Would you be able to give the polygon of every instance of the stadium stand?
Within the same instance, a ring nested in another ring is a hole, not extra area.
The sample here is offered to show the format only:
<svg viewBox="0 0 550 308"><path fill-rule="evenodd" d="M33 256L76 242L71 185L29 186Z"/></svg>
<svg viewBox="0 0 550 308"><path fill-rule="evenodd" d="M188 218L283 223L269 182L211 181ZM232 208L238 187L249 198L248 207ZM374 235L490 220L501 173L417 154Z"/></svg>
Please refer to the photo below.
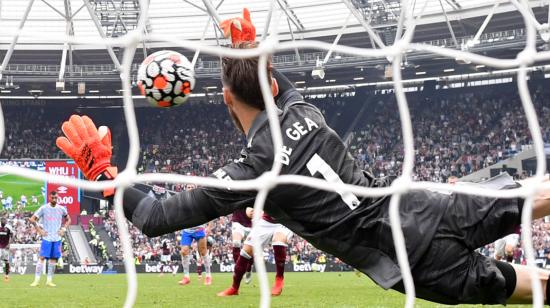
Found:
<svg viewBox="0 0 550 308"><path fill-rule="evenodd" d="M444 182L451 176L461 177L512 156L531 144L525 118L517 92L506 84L462 89L448 89L435 91L429 96L420 92L409 92L408 98L412 116L416 153L415 179ZM244 143L243 137L233 126L226 114L226 107L222 104L191 103L176 110L137 108L137 119L140 129L142 156L138 172L165 172L206 176L228 162L237 158ZM320 108L329 123L347 140L350 150L364 169L378 176L394 176L399 174L403 157L400 122L393 92L362 97L335 94L311 96L305 99ZM59 133L59 123L75 111L92 115L102 113L101 109L72 110L54 106L46 105L38 108L21 106L5 108L7 133L6 147L0 157L6 159L29 157L60 158L64 157L52 142ZM86 234L97 259L105 262L109 260L120 261L122 256L117 229L112 211L103 212L105 218L94 235ZM220 264L231 263L231 234L227 217L214 221L211 235L216 243L212 249L213 261ZM130 225L136 262L155 262L159 259L161 238L149 239ZM106 116L102 116L103 125L113 126L114 144L119 145L118 151L124 152L127 143L123 115L120 109L115 109ZM289 258L294 261L330 258L297 236L292 241L289 250ZM535 222L534 243L541 259L550 252L550 223ZM543 97L548 97L547 89L539 86L533 88L533 100L541 119L550 118L550 108L544 105ZM25 219L15 217L13 221L19 229L17 243L35 242L35 236ZM154 183L177 192L184 187L180 184ZM550 141L550 126L541 122L545 141ZM264 254L266 261L273 261L272 252L267 248ZM179 234L164 237L176 242ZM124 153L118 153L119 163L124 161ZM492 246L487 246L482 252L491 253ZM518 174L517 178L525 178L529 174ZM28 217L30 213L22 213L18 217ZM172 258L179 260L177 250ZM163 123L163 129L158 129L158 123Z"/></svg>

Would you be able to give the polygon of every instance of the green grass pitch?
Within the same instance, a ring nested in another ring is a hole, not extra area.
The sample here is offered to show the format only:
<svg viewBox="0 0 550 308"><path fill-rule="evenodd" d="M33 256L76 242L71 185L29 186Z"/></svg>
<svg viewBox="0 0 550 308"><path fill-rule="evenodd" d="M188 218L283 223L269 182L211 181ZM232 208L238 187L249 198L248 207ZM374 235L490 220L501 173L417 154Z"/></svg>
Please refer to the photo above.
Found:
<svg viewBox="0 0 550 308"><path fill-rule="evenodd" d="M0 281L0 307L113 307L122 307L126 290L126 276L121 274L109 275L63 275L59 274L54 277L57 288L48 288L44 286L45 279L43 275L40 287L32 288L28 285L34 280L32 275L12 275L11 281L7 283ZM285 287L282 295L272 299L272 307L280 307L297 308L301 307L314 308L397 307L404 307L405 296L394 291L384 291L364 276L358 277L352 272L339 273L329 272L325 273L285 273ZM188 307L192 308L205 307L258 307L259 299L259 287L255 275L251 285L242 284L239 296L220 298L215 294L230 285L231 274L214 274L212 286L204 286L193 274L191 284L182 287L176 283L182 277L169 274L160 277L156 274L138 274L139 291L135 307ZM417 300L416 307L476 307L474 306L444 306ZM273 274L269 274L270 284L273 280Z"/></svg>
<svg viewBox="0 0 550 308"><path fill-rule="evenodd" d="M33 211L37 210L39 206L45 204L45 200L41 193L41 189L44 185L44 182L38 181L33 180L19 176L10 174L0 174L0 189L3 193L4 199L8 196L12 196L13 200L13 208L16 209L16 202L20 200L21 195L25 195L27 198L27 207L24 209L28 211ZM31 205L31 195L34 195L38 197L38 205ZM2 210L2 207L0 203L0 210Z"/></svg>

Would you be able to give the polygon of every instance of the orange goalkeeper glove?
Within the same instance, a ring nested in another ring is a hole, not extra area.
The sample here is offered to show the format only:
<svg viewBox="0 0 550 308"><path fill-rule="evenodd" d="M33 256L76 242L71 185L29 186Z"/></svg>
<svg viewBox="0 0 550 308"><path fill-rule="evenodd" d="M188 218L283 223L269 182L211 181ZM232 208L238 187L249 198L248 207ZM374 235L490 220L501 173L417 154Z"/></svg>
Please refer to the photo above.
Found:
<svg viewBox="0 0 550 308"><path fill-rule="evenodd" d="M220 23L220 27L223 32L225 37L231 37L232 44L235 45L241 42L254 42L256 38L256 31L255 27L252 23L249 10L245 7L243 10L243 18L239 17L232 18L224 20Z"/></svg>
<svg viewBox="0 0 550 308"><path fill-rule="evenodd" d="M74 160L85 176L89 180L109 180L114 178L117 172L116 167L112 167L110 162L112 155L111 135L110 131L106 126L102 126L97 129L94 123L89 117L85 116L72 115L69 120L64 122L62 126L62 131L66 137L58 137L55 144L66 154ZM104 195L112 193L112 189L104 192Z"/></svg>

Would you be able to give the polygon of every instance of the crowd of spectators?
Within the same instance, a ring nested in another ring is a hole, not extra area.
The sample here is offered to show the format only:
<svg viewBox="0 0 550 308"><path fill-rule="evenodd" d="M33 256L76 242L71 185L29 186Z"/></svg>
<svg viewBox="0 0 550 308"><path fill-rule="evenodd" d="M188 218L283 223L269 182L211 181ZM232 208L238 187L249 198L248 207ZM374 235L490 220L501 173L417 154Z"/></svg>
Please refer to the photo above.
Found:
<svg viewBox="0 0 550 308"><path fill-rule="evenodd" d="M0 158L5 159L25 159L48 158L58 158L62 157L60 152L55 145L55 137L60 133L60 123L66 119L65 112L57 113L46 111L48 107L42 106L24 107L22 108L10 106L4 107L6 136L5 144L1 151Z"/></svg>
<svg viewBox="0 0 550 308"><path fill-rule="evenodd" d="M179 250L179 244L181 237L181 232L177 232L159 237L155 238L149 238L142 234L139 230L129 223L128 224L129 232L131 237L136 258L136 263L151 262L159 262L162 249L162 241L167 240L172 250L172 261L180 261ZM228 264L232 262L232 244L230 228L230 217L222 217L211 222L208 234L210 241L214 243L210 248L213 262L219 264ZM118 229L115 222L114 215L111 210L104 222L105 229L115 245L117 252L115 260L122 260L122 248L119 242L119 236ZM192 254L191 262L197 264L196 254ZM196 252L196 243L193 243L193 248Z"/></svg>
<svg viewBox="0 0 550 308"><path fill-rule="evenodd" d="M172 254L172 259L176 259L180 252L176 248L176 233L168 234L160 237L150 238L141 233L139 230L130 223L127 223L127 225L132 243L136 264L155 262L161 261L160 260L162 241L167 239L170 244L171 242ZM110 210L103 221L105 230L112 241L116 251L115 255L110 256L110 260L115 261L121 261L123 258L122 246L121 246L118 228L115 221L114 212Z"/></svg>
<svg viewBox="0 0 550 308"><path fill-rule="evenodd" d="M162 241L168 240L172 249L172 259L175 263L180 261L179 250L180 232L175 233L152 239L145 236L136 228L130 224L128 224L137 264L151 262L155 263L160 261ZM231 216L226 216L215 220L210 223L208 235L209 240L212 244L209 248L213 263L227 265L233 263L232 254L232 240L230 227ZM289 244L288 256L287 260L296 263L320 263L322 264L334 259L330 256L318 250L302 238L294 236ZM117 255L115 260L122 261L122 248L119 243L119 236L114 217L112 213L104 221L104 226L114 243L117 250ZM268 262L274 264L274 257L273 250L269 247L265 247L264 252L264 259ZM193 252L191 260L192 264L197 264L197 254ZM196 251L196 243L194 243L192 249Z"/></svg>
<svg viewBox="0 0 550 308"><path fill-rule="evenodd" d="M530 146L532 142L524 111L515 88L507 86L497 86L493 88L479 88L466 92L462 89L447 90L429 97L424 93L414 93L407 95L412 121L415 151L414 179L437 182L446 182L450 176L461 177L494 164L515 154ZM349 148L363 169L377 176L400 175L404 155L401 125L394 94L377 95L368 100L369 111L352 136ZM550 115L550 108L548 104L548 95L540 85L532 95L539 119L547 119ZM543 137L546 142L550 141L550 126L541 120Z"/></svg>
<svg viewBox="0 0 550 308"><path fill-rule="evenodd" d="M550 268L550 219L538 219L533 221L532 230L532 239L536 263L540 266L546 268ZM525 254L522 248L522 242L521 239L513 249L512 259L511 262L518 264L526 264ZM478 249L480 253L486 256L494 256L495 252L494 242Z"/></svg>
<svg viewBox="0 0 550 308"><path fill-rule="evenodd" d="M14 232L14 237L12 242L19 244L34 244L39 242L40 238L33 225L29 221L29 220L33 213L31 212L19 211L14 212L10 212L7 216L7 224L11 227Z"/></svg>
<svg viewBox="0 0 550 308"><path fill-rule="evenodd" d="M140 134L143 146L141 167L139 171L148 172L167 172L188 175L207 176L218 168L239 157L240 150L244 147L244 139L241 133L237 131L227 114L226 108L219 104L209 104L205 105L191 104L186 108L182 108L176 112L169 110L159 110L151 120L149 112L138 113L138 122L141 118L144 129Z"/></svg>

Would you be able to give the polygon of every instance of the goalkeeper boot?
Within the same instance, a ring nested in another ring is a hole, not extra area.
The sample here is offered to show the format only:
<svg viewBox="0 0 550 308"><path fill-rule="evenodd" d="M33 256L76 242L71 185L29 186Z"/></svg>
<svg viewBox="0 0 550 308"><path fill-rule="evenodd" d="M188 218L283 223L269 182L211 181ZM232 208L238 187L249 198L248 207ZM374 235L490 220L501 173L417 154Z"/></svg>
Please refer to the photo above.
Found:
<svg viewBox="0 0 550 308"><path fill-rule="evenodd" d="M9 282L10 278L9 275L4 275L4 282L7 282L5 283Z"/></svg>
<svg viewBox="0 0 550 308"><path fill-rule="evenodd" d="M185 276L179 281L180 286L181 285L186 285L190 283L190 281L189 277Z"/></svg>
<svg viewBox="0 0 550 308"><path fill-rule="evenodd" d="M276 277L274 286L272 288L271 295L274 296L279 296L282 292L284 284L284 278L282 277Z"/></svg>
<svg viewBox="0 0 550 308"><path fill-rule="evenodd" d="M232 296L238 295L239 293L238 289L232 288L234 287L229 287L229 288L223 291L218 293L217 296L223 297Z"/></svg>

